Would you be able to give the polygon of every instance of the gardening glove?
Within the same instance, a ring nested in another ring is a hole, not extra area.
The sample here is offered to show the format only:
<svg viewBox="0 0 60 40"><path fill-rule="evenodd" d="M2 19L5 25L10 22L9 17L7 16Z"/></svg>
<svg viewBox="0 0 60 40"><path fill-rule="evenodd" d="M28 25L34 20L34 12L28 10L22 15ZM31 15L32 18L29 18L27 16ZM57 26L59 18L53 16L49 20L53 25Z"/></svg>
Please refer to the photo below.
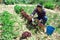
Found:
<svg viewBox="0 0 60 40"><path fill-rule="evenodd" d="M32 22L34 22L34 18L32 18Z"/></svg>
<svg viewBox="0 0 60 40"><path fill-rule="evenodd" d="M34 21L35 21L33 17L32 20L32 24L34 25L35 24Z"/></svg>

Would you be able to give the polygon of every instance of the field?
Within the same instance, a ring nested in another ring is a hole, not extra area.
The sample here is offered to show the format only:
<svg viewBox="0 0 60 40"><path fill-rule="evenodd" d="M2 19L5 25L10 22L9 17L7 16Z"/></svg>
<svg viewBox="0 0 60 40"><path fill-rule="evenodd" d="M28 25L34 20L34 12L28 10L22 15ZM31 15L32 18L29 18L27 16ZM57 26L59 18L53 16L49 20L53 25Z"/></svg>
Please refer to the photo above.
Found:
<svg viewBox="0 0 60 40"><path fill-rule="evenodd" d="M48 40L48 38L44 37L47 35L41 31L39 32L41 33L37 32L39 33L35 33L35 29L32 28L30 31L28 27L27 29L26 23L28 22L23 19L25 18L21 18L21 14L16 14L15 10L14 12L14 6L16 5L0 5L0 15L1 13L0 18L0 24L3 23L1 24L5 24L4 25L0 25L0 32L1 35L0 36L2 36L0 39L3 40L20 40L18 39L22 36L21 35L24 31L28 31L32 33L32 35L29 39L28 37L27 40ZM55 29L54 33L52 34L54 35L49 36L50 38L50 40L60 40L60 12L58 12L51 10L50 12L50 9L44 9L46 10L46 14L48 18L48 20L46 24L47 25L52 25ZM30 6L30 5L21 6L21 5L19 6L23 7L24 11L28 12L26 13L30 15L33 11L36 6L34 5ZM29 26L32 27L34 26ZM5 12L4 13L4 11L5 11ZM7 13L7 11L8 11L8 12Z"/></svg>

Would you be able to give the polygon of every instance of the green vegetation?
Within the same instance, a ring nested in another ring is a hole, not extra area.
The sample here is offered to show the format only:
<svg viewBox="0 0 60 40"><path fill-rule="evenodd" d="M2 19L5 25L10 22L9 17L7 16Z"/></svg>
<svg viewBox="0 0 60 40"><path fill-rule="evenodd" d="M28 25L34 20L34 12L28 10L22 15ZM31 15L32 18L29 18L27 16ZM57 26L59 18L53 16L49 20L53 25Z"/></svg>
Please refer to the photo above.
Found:
<svg viewBox="0 0 60 40"><path fill-rule="evenodd" d="M3 24L1 29L2 31L2 40L9 40L7 39L12 40L18 33L19 32L14 32L14 25L15 21L12 14L11 15L8 11L5 11L1 14L3 15L0 15L1 20L0 18L1 24Z"/></svg>
<svg viewBox="0 0 60 40"><path fill-rule="evenodd" d="M14 9L17 14L19 14L19 13L21 10L23 8L18 5L17 5L13 7L15 8Z"/></svg>
<svg viewBox="0 0 60 40"><path fill-rule="evenodd" d="M35 0L4 0L4 3L7 4L15 4L13 3L18 4L16 3L21 4L38 4L38 3L42 5L46 8L50 9L54 9L56 5L60 6L60 1L58 0L37 0L39 1Z"/></svg>
<svg viewBox="0 0 60 40"><path fill-rule="evenodd" d="M50 9L54 9L55 5L51 3L48 2L44 4L44 7Z"/></svg>
<svg viewBox="0 0 60 40"><path fill-rule="evenodd" d="M10 4L14 4L15 2L15 0L4 0L4 2L6 5Z"/></svg>

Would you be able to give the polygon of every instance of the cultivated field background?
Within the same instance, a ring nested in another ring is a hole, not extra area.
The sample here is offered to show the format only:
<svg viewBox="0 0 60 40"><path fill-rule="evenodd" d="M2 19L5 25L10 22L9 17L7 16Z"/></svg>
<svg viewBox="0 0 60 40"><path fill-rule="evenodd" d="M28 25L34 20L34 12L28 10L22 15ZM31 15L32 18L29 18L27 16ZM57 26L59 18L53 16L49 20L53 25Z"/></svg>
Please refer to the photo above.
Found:
<svg viewBox="0 0 60 40"><path fill-rule="evenodd" d="M45 34L41 31L41 33L36 33L38 34L34 33L35 30L34 29L30 30L27 28L26 27L26 21L25 20L21 18L20 14L16 14L14 10L14 6L16 5L0 5L0 14L4 11L8 11L11 15L12 13L12 18L11 16L12 20L16 20L15 21L14 25L13 30L14 28L13 33L17 32L16 33L15 37L18 37L15 39L7 39L10 40L20 40L18 39L22 36L21 35L24 31L28 31L32 33L32 36L26 40L48 40L48 38L44 37L47 35ZM55 29L54 33L50 36L49 35L50 40L60 40L60 12L55 10L52 10L44 8L46 12L47 17L48 15L48 20L46 24L47 25L52 25ZM18 4L18 5L23 7L23 8L27 13L28 14L30 15L33 11L36 6L37 5L30 5ZM0 25L0 36L2 36L1 33L2 35L3 30L1 30L1 28L4 28ZM8 34L7 36L9 36ZM2 15L2 17L3 17L3 16ZM1 40L1 37L0 38Z"/></svg>

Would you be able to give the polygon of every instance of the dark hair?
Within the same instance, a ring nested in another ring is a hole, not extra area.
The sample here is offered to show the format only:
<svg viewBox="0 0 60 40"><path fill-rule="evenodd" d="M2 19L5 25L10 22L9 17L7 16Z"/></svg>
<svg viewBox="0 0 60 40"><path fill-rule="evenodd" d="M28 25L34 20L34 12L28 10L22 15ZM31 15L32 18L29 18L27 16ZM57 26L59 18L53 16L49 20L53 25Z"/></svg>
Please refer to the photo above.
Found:
<svg viewBox="0 0 60 40"><path fill-rule="evenodd" d="M39 4L36 6L42 8L42 5Z"/></svg>

